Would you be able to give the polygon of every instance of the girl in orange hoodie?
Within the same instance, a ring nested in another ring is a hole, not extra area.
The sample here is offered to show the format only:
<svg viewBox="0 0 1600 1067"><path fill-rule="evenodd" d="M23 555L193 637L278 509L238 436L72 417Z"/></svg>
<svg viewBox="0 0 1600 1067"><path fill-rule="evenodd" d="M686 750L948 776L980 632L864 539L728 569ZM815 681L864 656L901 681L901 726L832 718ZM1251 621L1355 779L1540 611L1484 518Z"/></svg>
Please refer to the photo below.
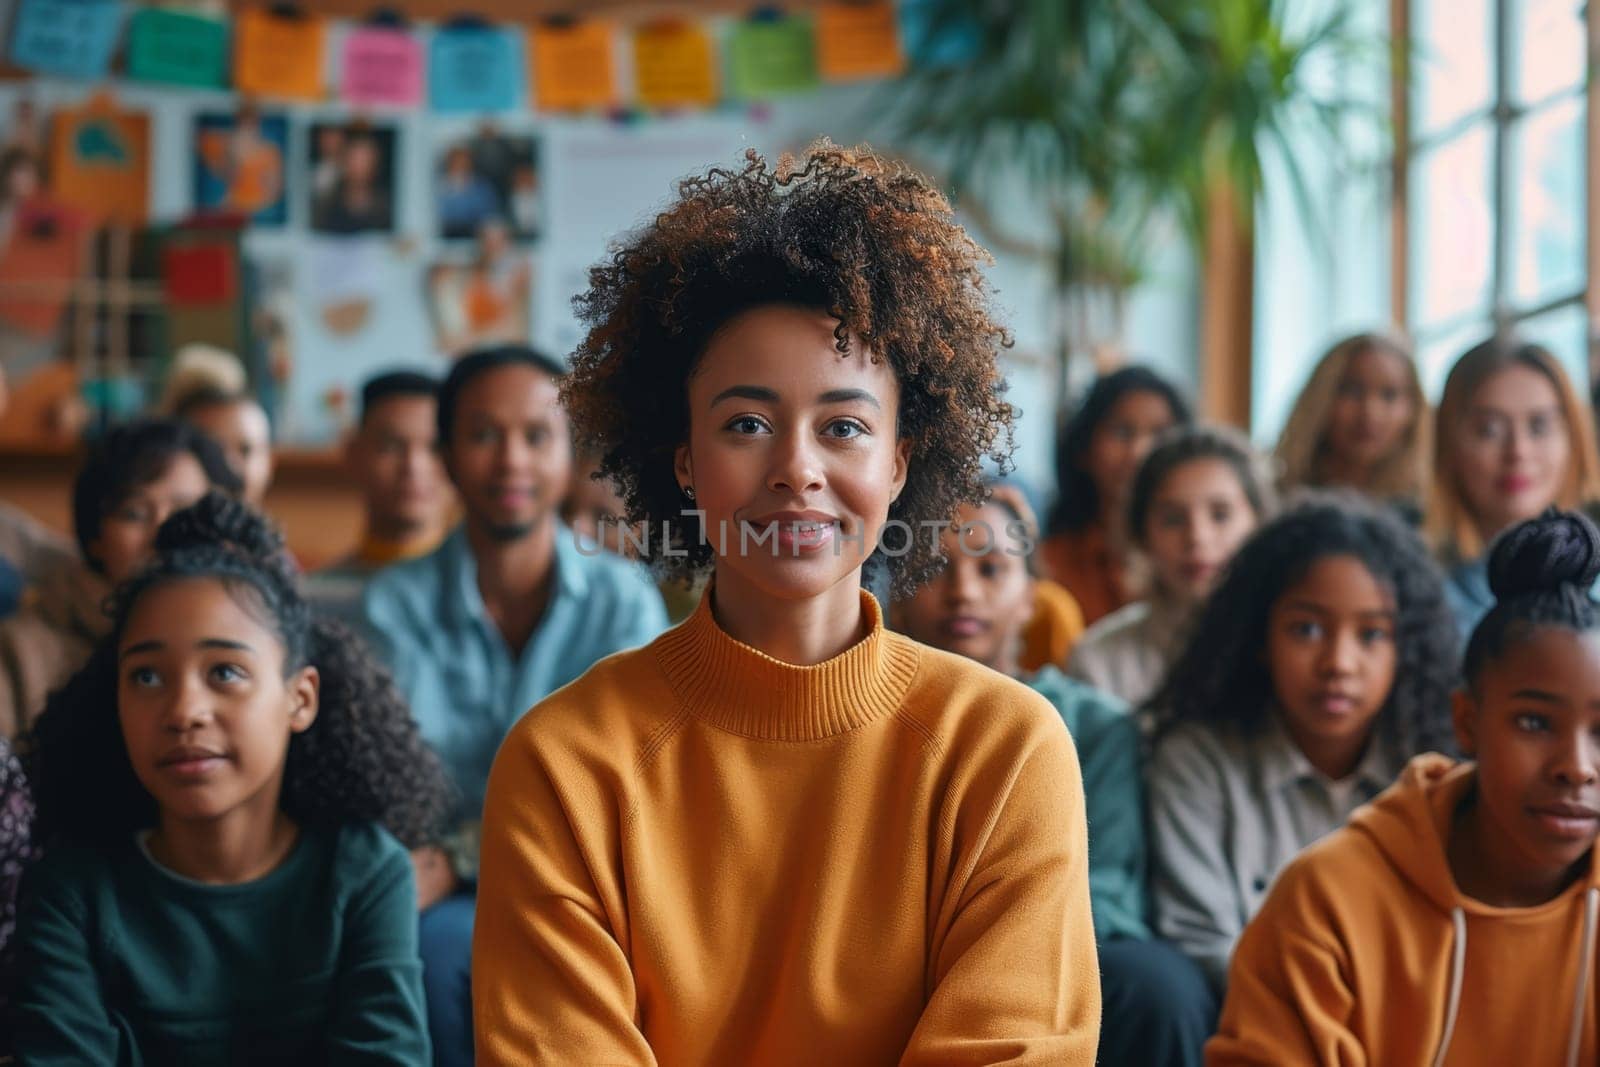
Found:
<svg viewBox="0 0 1600 1067"><path fill-rule="evenodd" d="M1411 1064L1456 1067L1497 1064L1594 1064L1597 1059L1595 955L1600 883L1592 848L1600 826L1600 605L1587 593L1600 573L1600 532L1580 514L1551 512L1509 530L1493 548L1488 575L1497 603L1472 634L1453 708L1457 741L1476 762L1453 763L1440 755L1418 756L1398 783L1287 868L1236 949L1222 1026L1206 1050L1208 1064Z"/></svg>

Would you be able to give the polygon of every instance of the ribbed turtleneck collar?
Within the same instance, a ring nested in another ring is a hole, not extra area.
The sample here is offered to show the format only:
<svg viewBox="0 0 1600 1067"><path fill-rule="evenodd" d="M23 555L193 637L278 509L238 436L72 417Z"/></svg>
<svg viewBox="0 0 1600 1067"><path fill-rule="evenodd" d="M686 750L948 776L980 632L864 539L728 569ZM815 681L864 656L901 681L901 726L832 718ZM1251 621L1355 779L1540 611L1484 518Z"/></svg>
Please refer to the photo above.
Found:
<svg viewBox="0 0 1600 1067"><path fill-rule="evenodd" d="M870 631L846 651L814 666L797 666L779 660L733 638L720 628L711 613L711 591L708 587L694 613L685 622L656 641L656 649L668 681L687 711L713 725L741 735L777 741L811 741L852 730L897 712L917 668L917 646L884 628L881 609L870 593L861 592L861 607Z"/></svg>

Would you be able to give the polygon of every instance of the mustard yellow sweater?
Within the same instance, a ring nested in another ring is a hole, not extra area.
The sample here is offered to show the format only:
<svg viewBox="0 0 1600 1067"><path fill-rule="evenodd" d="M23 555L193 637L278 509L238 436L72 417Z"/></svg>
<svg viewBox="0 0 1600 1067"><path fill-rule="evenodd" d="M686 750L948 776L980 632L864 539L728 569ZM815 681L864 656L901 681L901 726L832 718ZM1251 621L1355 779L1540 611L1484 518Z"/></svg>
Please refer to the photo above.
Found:
<svg viewBox="0 0 1600 1067"><path fill-rule="evenodd" d="M810 668L782 663L725 635L711 616L709 594L687 621L644 648L611 657L531 710L508 736L495 762L486 802L472 982L479 1064L765 1065L1092 1064L1101 1003L1089 903L1083 790L1073 744L1053 708L1019 682L884 630L878 603L862 594L871 633L839 656Z"/></svg>

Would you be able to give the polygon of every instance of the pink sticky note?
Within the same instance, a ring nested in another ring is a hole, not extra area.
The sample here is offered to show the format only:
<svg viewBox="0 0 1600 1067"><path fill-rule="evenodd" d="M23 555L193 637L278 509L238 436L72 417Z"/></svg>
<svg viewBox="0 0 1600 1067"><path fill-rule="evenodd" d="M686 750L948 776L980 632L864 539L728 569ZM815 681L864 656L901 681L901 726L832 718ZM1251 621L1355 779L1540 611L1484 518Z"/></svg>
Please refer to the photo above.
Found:
<svg viewBox="0 0 1600 1067"><path fill-rule="evenodd" d="M423 95L423 60L421 46L408 32L389 28L370 27L353 29L345 38L342 51L342 96L349 103L360 105L385 105L414 106L420 103Z"/></svg>

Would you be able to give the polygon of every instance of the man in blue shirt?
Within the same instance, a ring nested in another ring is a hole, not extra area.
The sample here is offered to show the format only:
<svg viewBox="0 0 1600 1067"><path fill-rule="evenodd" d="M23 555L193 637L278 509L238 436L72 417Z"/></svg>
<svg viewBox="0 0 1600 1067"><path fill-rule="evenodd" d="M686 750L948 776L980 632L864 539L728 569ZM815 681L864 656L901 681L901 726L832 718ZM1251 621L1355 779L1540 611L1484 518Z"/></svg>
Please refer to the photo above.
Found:
<svg viewBox="0 0 1600 1067"><path fill-rule="evenodd" d="M475 828L494 755L506 733L528 708L605 656L649 642L668 624L662 599L646 571L617 555L580 550L557 514L571 480L573 460L569 426L559 403L560 363L523 346L505 346L472 353L456 363L438 393L438 440L445 466L460 498L465 521L431 554L390 567L373 578L363 598L368 623L384 646L424 738L439 755L461 795L464 830L448 858L441 849L422 849L415 856L423 917L421 943L436 1064L471 1063L470 954L472 895L458 891L475 875Z"/></svg>

